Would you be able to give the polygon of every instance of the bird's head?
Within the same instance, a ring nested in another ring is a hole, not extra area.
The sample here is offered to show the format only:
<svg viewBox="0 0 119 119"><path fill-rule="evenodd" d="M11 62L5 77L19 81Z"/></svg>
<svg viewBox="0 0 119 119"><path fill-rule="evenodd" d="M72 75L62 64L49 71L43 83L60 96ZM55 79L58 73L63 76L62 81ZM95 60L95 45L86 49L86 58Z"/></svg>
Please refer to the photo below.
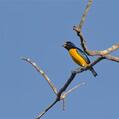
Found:
<svg viewBox="0 0 119 119"><path fill-rule="evenodd" d="M76 47L72 42L68 41L64 43L63 47L67 49L68 50L70 50L72 48L76 48Z"/></svg>

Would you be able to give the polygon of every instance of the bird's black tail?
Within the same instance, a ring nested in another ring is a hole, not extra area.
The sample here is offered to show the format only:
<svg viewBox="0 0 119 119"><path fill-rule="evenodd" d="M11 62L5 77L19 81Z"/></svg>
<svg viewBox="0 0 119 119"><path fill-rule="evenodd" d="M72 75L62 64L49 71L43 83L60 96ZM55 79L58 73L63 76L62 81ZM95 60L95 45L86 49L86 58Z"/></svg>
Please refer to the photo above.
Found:
<svg viewBox="0 0 119 119"><path fill-rule="evenodd" d="M90 70L94 76L95 78L97 75L97 74L93 67L91 67Z"/></svg>

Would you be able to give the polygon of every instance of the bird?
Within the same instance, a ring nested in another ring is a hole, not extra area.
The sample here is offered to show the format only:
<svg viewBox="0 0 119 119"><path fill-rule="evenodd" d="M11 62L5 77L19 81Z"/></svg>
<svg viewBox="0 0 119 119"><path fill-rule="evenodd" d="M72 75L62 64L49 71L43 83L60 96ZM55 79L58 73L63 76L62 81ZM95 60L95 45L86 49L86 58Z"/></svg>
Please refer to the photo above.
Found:
<svg viewBox="0 0 119 119"><path fill-rule="evenodd" d="M88 57L84 51L83 51L79 48L75 46L75 44L69 41L66 41L63 45L64 48L66 49L73 60L74 62L82 67L87 67L90 63L90 61ZM92 73L95 78L97 76L97 74L93 67L89 67L91 68L89 69Z"/></svg>

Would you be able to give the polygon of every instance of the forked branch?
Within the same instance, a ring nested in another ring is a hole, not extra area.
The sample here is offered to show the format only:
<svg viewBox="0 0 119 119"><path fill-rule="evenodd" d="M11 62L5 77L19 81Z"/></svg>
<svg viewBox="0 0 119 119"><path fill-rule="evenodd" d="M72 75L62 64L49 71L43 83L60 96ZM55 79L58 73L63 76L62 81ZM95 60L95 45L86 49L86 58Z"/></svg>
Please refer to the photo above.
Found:
<svg viewBox="0 0 119 119"><path fill-rule="evenodd" d="M91 67L95 65L100 61L104 59L103 57L100 57L98 58L87 67L84 68L84 67L79 68L74 70L75 71L72 71L70 76L66 82L63 86L56 94L56 98L54 102L52 103L47 107L46 108L43 112L40 113L36 119L39 119L50 109L58 102L65 99L67 95L71 92L76 89L83 84L84 84L84 82L79 84L78 85L73 87L71 90L70 88L67 92L66 90L71 83L74 79L76 75L84 71L87 71ZM42 75L41 71L42 73L42 71L35 62L34 62L29 58L23 58L21 59L29 63L40 73L41 73L41 74L45 79L46 80L48 79L43 76L45 75ZM54 89L57 91L56 87L53 85L53 82L52 84L50 79L49 78L48 83L53 90L54 92ZM51 84L52 85L54 86L52 88ZM45 76L47 76L46 73Z"/></svg>
<svg viewBox="0 0 119 119"><path fill-rule="evenodd" d="M77 34L78 35L80 39L81 45L83 49L88 55L93 56L100 56L104 57L109 60L117 62L119 62L119 57L114 56L110 55L108 55L112 52L114 52L114 51L119 49L119 43L115 44L108 48L104 50L93 50L93 51L89 49L88 48L86 43L86 39L85 41L84 36L82 32L82 27L86 19L86 17L90 8L92 4L93 0L89 0L87 5L85 9L80 22L78 26L74 26L73 29Z"/></svg>
<svg viewBox="0 0 119 119"><path fill-rule="evenodd" d="M108 48L104 50L89 50L87 46L86 41L84 38L83 34L79 28L78 26L74 26L73 29L77 34L78 35L80 39L81 45L83 49L88 55L93 56L100 56L104 57L109 60L117 62L119 62L119 57L113 56L109 54L119 49L119 43L115 44Z"/></svg>

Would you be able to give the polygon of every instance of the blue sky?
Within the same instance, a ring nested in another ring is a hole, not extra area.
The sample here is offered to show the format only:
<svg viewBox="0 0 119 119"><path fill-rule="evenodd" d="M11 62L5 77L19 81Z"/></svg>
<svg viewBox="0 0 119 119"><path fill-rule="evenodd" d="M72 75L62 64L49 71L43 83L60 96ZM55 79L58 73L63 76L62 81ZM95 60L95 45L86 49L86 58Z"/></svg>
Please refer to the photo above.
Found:
<svg viewBox="0 0 119 119"><path fill-rule="evenodd" d="M68 40L74 42L80 48L80 43L78 38L75 33L72 29L73 26L79 23L81 16L87 2L87 0L8 0L0 0L0 53L1 57L0 64L0 118L3 119L32 119L50 103L54 100L55 96L50 88L44 79L28 64L20 59L20 57L24 56L32 58L37 63L42 67L51 79L58 89L62 86L67 79L70 73L73 69L77 68L77 65L73 63L67 52L61 46L64 42ZM58 103L42 118L47 119L67 119L65 118L74 119L119 119L119 93L118 95L119 88L118 84L119 84L118 74L119 70L119 64L105 60L101 62L94 67L98 74L98 77L94 78L90 72L85 72L77 76L75 80L71 85L71 87L82 81L86 81L86 84L71 94L66 98L66 110L62 112L62 102ZM82 30L84 34L87 41L88 47L93 50L105 49L109 47L113 44L119 42L119 35L118 31L119 27L118 0L112 1L114 0L96 0L93 4L87 18ZM119 56L119 51L116 51L114 54ZM93 61L96 58L89 58Z"/></svg>

